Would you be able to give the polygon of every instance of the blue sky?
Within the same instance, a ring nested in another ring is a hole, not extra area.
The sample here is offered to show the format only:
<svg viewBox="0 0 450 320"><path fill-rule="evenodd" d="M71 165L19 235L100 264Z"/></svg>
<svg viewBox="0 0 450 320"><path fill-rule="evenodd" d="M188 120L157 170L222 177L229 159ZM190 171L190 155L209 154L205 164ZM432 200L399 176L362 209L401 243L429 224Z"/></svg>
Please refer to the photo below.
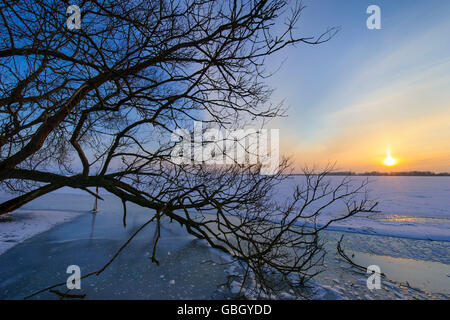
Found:
<svg viewBox="0 0 450 320"><path fill-rule="evenodd" d="M298 45L272 57L268 62L269 68L275 68L286 58L281 68L268 83L277 89L273 96L274 103L283 99L289 107L289 117L277 121L272 125L281 129L280 136L282 153L292 156L298 166L316 164L320 165L335 160L340 169L363 170L383 170L382 161L389 150L398 161L397 170L417 170L450 171L450 2L441 0L417 1L310 0L302 2L306 6L296 32L302 35L316 35L330 27L341 26L341 31L330 41L318 46ZM381 8L381 30L370 30L366 27L367 7L374 4Z"/></svg>

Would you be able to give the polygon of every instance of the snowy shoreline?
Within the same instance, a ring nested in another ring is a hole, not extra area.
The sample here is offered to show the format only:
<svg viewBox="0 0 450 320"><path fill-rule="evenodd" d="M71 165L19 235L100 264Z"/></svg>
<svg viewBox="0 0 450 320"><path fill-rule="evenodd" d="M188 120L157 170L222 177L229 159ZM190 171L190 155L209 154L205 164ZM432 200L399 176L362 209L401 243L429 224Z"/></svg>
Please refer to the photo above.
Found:
<svg viewBox="0 0 450 320"><path fill-rule="evenodd" d="M352 217L348 223L345 222L340 224L336 223L329 226L324 230L330 231L334 231L346 233L351 233L363 235L370 235L384 237L390 237L403 239L416 240L435 241L450 242L450 233L445 233L445 230L438 228L428 227L429 234L419 228L424 227L420 225L407 225L403 226L399 225L386 225L380 226L381 224L377 221L378 225L371 220L366 218L356 217ZM356 219L360 220L361 225L365 225L368 227L357 227L355 221ZM372 222L372 225L367 226L369 223L363 224L364 221ZM312 224L305 223L305 227L312 227ZM270 221L273 223L278 223L278 221ZM322 224L315 225L320 228ZM297 223L295 224L300 226L303 224Z"/></svg>
<svg viewBox="0 0 450 320"><path fill-rule="evenodd" d="M13 213L0 217L0 255L4 253L16 245L34 236L47 231L59 224L68 222L84 213L82 212L67 211L39 210L18 210Z"/></svg>

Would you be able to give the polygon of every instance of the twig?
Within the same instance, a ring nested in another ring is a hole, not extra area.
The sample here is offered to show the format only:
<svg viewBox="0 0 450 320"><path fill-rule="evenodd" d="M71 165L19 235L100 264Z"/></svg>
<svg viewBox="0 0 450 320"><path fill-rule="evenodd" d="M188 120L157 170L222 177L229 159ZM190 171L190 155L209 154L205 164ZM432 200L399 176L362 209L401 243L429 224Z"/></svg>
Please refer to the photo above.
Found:
<svg viewBox="0 0 450 320"><path fill-rule="evenodd" d="M54 293L63 298L75 298L84 299L86 295L87 294L77 294L63 293L58 290L54 289L51 289L50 292Z"/></svg>
<svg viewBox="0 0 450 320"><path fill-rule="evenodd" d="M367 270L367 267L362 266L358 264L357 264L348 257L345 253L341 246L341 243L344 237L344 235L343 234L337 244L337 251L340 255L342 257L350 264L360 270L364 272L368 271ZM386 277L387 276L383 273L379 273L382 277Z"/></svg>

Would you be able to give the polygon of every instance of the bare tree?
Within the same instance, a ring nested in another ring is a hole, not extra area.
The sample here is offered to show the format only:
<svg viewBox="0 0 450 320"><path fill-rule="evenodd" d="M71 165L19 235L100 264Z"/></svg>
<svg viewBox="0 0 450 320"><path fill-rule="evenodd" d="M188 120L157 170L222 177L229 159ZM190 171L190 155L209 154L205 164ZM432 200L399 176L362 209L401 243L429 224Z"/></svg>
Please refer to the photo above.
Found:
<svg viewBox="0 0 450 320"><path fill-rule="evenodd" d="M252 121L262 121L285 114L282 105L273 105L270 100L271 89L263 83L270 74L264 70L265 58L291 44L319 44L327 41L338 31L334 27L316 37L297 37L295 27L304 8L298 3L291 5L282 0L212 1L208 0L144 1L80 1L81 30L66 28L68 1L2 1L0 6L0 179L2 188L19 193L18 197L0 204L0 214L8 213L41 196L63 187L82 189L100 199L89 187L102 188L122 199L126 224L126 203L131 202L155 211L152 222L160 224L164 216L179 222L188 232L235 257L250 270L264 290L277 291L277 286L270 283L267 270L275 270L294 288L318 272L314 267L320 264L324 255L318 233L334 221L347 218L355 214L373 210L373 204L364 196L357 199L365 185L353 187L347 179L335 187L324 181L327 171L319 175L307 172L305 185L297 189L288 205L281 207L272 203L273 189L288 176L288 162L284 160L274 175L260 175L261 164L209 166L204 163L176 163L171 159L178 142L167 138L196 120L224 129L241 128ZM319 226L314 221L323 208L309 209L315 202L324 200L324 208L340 200L347 204L347 210L339 217ZM157 263L157 239L153 251L153 261ZM297 275L298 281L292 281L291 275ZM306 226L302 221L313 221Z"/></svg>

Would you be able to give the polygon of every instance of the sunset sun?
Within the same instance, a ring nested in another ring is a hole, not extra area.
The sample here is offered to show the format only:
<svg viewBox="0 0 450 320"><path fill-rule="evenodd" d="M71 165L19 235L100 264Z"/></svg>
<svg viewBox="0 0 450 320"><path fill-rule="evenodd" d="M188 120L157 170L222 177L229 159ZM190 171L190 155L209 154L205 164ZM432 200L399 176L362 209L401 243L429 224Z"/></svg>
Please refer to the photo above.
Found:
<svg viewBox="0 0 450 320"><path fill-rule="evenodd" d="M391 156L390 152L388 152L387 156L383 162L385 166L391 167L397 164L397 160Z"/></svg>

